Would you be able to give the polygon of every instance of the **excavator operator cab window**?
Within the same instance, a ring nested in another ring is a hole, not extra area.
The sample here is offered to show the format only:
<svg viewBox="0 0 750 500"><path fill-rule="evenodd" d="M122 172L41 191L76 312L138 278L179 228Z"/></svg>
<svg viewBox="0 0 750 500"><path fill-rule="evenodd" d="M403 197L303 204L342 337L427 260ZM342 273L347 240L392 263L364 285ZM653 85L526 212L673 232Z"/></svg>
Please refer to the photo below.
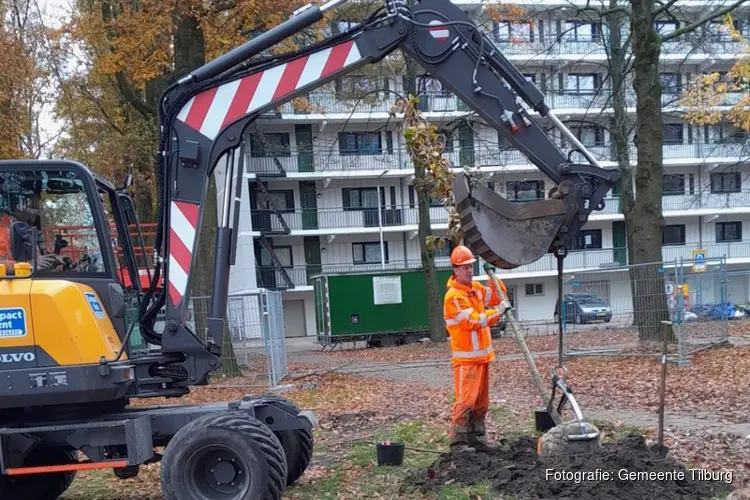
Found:
<svg viewBox="0 0 750 500"><path fill-rule="evenodd" d="M35 228L38 236L35 246L38 276L49 273L70 273L101 274L106 271L101 249L101 236L96 224L85 180L75 170L51 167L30 169L26 167L16 169L5 167L0 172L0 263L23 261L30 263L31 241L29 237L31 228ZM25 239L24 253L19 245L11 245L11 233L16 243ZM19 247L14 257L13 246Z"/></svg>

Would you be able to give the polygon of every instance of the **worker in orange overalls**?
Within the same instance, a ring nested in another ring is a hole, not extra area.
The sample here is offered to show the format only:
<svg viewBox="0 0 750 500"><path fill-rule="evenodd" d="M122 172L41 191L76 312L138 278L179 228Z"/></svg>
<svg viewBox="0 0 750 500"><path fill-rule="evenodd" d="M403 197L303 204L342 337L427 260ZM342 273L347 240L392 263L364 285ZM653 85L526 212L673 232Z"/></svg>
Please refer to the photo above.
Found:
<svg viewBox="0 0 750 500"><path fill-rule="evenodd" d="M489 404L489 365L495 358L489 327L500 321L503 313L512 306L507 300L502 302L492 286L486 287L473 279L473 265L477 260L467 246L457 246L450 256L453 272L447 283L447 292L444 299L444 318L450 338L454 375L455 397L450 424L450 451L486 451L490 449L485 439L485 419ZM507 294L507 287L498 279L504 294ZM495 268L485 263L485 270Z"/></svg>
<svg viewBox="0 0 750 500"><path fill-rule="evenodd" d="M6 273L13 271L14 265L11 254L10 231L10 218L6 215L2 215L0 218L0 264L4 264L6 268Z"/></svg>

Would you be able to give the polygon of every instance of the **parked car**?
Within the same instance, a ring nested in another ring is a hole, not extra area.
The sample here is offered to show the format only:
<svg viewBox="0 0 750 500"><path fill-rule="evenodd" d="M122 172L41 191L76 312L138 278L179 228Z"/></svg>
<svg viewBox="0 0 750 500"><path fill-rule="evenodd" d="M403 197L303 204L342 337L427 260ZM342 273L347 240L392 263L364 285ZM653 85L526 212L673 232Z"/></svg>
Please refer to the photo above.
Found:
<svg viewBox="0 0 750 500"><path fill-rule="evenodd" d="M565 305L563 309L565 323L581 324L593 321L602 321L609 323L612 317L612 312L610 307L603 299L592 293L571 293L564 295ZM554 314L555 321L558 321L559 298L555 305Z"/></svg>

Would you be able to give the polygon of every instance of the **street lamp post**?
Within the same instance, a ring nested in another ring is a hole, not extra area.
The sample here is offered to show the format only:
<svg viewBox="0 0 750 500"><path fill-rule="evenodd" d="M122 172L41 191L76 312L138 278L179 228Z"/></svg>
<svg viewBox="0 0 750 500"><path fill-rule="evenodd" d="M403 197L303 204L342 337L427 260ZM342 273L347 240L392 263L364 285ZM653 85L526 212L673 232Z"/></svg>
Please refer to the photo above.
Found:
<svg viewBox="0 0 750 500"><path fill-rule="evenodd" d="M378 212L379 237L380 241L381 267L382 270L385 270L384 244L383 235L382 213L381 204L380 179L390 170L386 169L377 177L376 188L376 192Z"/></svg>

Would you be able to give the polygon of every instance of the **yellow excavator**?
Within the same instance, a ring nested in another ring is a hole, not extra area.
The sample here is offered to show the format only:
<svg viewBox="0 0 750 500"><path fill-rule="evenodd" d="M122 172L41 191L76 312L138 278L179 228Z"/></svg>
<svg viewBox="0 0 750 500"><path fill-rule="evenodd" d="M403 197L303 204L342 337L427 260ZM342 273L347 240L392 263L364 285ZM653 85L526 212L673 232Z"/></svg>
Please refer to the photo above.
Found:
<svg viewBox="0 0 750 500"><path fill-rule="evenodd" d="M551 199L522 204L510 202L461 174L456 178L455 191L468 244L488 262L504 270L533 262L550 251L562 256L570 237L585 224L591 211L603 209L605 196L618 180L617 171L604 169L547 107L542 94L500 52L487 34L449 0L425 0L411 7L401 0L385 0L383 7L354 28L292 53L259 58L260 53L316 22L346 0L332 0L320 6L307 5L278 26L180 78L161 95L159 103L160 139L155 171L159 207L150 286L142 289L129 228L138 225L127 181L119 187L72 160L0 161L0 209L9 221L10 255L0 256L0 496L4 500L45 500L57 498L69 487L77 470L110 469L123 480L137 474L141 465L161 462L161 489L166 500L251 499L275 500L303 474L312 457L315 416L276 396L251 396L215 405L132 405L135 399L184 396L194 386L206 384L211 373L220 367L230 268L234 261L243 157L236 154L246 128L263 113L399 49L425 68L556 183ZM193 271L198 264L195 253L205 203L208 179L224 156L229 157L215 243L214 280L205 342L199 338L186 322ZM155 348L145 353L130 350L134 322L126 328L126 294L138 297L138 326L145 340ZM577 164L562 152L538 123L540 117L550 120L590 163ZM120 279L113 241L118 241L129 280ZM72 244L53 231L61 227L76 228L77 240ZM163 332L154 330L158 312L167 314Z"/></svg>

